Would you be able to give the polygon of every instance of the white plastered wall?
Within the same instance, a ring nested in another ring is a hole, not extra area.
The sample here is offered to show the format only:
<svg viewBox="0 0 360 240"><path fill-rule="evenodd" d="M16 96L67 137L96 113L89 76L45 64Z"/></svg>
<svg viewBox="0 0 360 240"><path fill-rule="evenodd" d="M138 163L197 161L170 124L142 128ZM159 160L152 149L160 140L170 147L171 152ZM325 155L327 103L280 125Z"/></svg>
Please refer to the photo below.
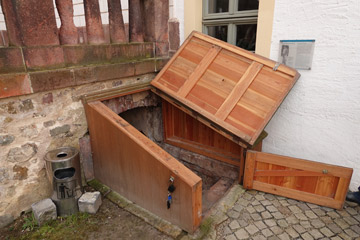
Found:
<svg viewBox="0 0 360 240"><path fill-rule="evenodd" d="M271 59L278 60L279 40L288 39L316 39L312 70L299 70L302 75L275 115L266 128L269 135L265 140L263 150L268 152L354 168L350 189L355 191L360 184L360 36L360 0L320 0L316 1L300 0L296 1L276 0L271 47Z"/></svg>

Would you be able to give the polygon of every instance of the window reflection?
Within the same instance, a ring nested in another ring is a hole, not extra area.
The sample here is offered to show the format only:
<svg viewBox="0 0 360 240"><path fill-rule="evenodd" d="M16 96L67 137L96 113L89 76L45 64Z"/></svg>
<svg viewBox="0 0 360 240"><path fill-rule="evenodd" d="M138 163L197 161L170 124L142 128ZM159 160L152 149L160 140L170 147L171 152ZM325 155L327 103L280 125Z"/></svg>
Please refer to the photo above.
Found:
<svg viewBox="0 0 360 240"><path fill-rule="evenodd" d="M237 25L236 28L236 44L237 46L250 51L255 51L256 35L257 25L255 24L248 24L244 25Z"/></svg>
<svg viewBox="0 0 360 240"><path fill-rule="evenodd" d="M238 0L238 11L251 10L256 10L258 9L259 1L260 0Z"/></svg>
<svg viewBox="0 0 360 240"><path fill-rule="evenodd" d="M218 39L226 42L227 40L228 27L226 26L208 26L208 35L209 35Z"/></svg>
<svg viewBox="0 0 360 240"><path fill-rule="evenodd" d="M229 0L209 0L209 13L217 13L228 12L229 10ZM198 0L194 0L196 1Z"/></svg>

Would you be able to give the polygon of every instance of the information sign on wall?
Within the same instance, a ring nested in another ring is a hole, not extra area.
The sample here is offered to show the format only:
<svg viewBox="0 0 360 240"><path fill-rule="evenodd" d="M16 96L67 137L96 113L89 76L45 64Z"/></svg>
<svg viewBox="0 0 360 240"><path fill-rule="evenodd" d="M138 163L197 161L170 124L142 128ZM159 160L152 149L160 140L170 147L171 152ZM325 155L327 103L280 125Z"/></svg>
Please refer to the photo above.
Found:
<svg viewBox="0 0 360 240"><path fill-rule="evenodd" d="M280 44L278 61L281 63L293 68L300 69L310 70L311 69L314 50L315 40L280 40Z"/></svg>

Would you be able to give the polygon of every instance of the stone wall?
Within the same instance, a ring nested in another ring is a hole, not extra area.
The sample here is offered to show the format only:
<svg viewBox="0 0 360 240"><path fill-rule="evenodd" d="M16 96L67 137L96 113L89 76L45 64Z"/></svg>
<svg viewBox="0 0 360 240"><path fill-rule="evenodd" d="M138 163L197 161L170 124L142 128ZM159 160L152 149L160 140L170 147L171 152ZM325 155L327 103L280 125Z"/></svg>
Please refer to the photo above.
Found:
<svg viewBox="0 0 360 240"><path fill-rule="evenodd" d="M86 84L81 86L65 88L57 90L43 92L24 96L0 99L0 209L0 222L18 217L22 211L27 211L32 203L42 199L50 195L51 189L45 172L43 156L50 150L64 146L72 146L79 149L79 138L83 137L87 132L87 124L83 106L80 99L80 95L111 88L124 86L135 83L142 82L149 82L154 76L154 74L146 74L140 76L110 80L102 82Z"/></svg>

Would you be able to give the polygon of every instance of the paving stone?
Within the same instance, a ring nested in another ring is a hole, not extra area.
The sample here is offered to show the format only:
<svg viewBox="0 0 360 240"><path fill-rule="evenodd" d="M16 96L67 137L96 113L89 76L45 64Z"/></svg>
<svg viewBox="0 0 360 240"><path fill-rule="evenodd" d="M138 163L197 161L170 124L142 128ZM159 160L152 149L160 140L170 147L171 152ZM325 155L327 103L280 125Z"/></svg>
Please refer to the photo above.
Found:
<svg viewBox="0 0 360 240"><path fill-rule="evenodd" d="M354 225L359 223L357 220L352 217L345 217L344 220L350 225Z"/></svg>
<svg viewBox="0 0 360 240"><path fill-rule="evenodd" d="M239 218L240 214L239 212L233 210L229 210L231 211L227 212L227 215L232 218L236 218L235 219Z"/></svg>
<svg viewBox="0 0 360 240"><path fill-rule="evenodd" d="M253 224L250 225L246 227L245 228L250 235L254 235L255 233L259 232L259 229Z"/></svg>
<svg viewBox="0 0 360 240"><path fill-rule="evenodd" d="M288 200L279 200L280 204L284 206L289 206L290 204L286 201Z"/></svg>
<svg viewBox="0 0 360 240"><path fill-rule="evenodd" d="M282 206L278 200L274 200L271 202L272 204L273 205L276 207L278 207Z"/></svg>
<svg viewBox="0 0 360 240"><path fill-rule="evenodd" d="M260 232L267 238L273 235L273 232L269 229L264 229Z"/></svg>
<svg viewBox="0 0 360 240"><path fill-rule="evenodd" d="M314 204L310 203L305 203L307 204L309 208L314 209L320 208L319 207L319 205Z"/></svg>
<svg viewBox="0 0 360 240"><path fill-rule="evenodd" d="M254 206L260 205L260 202L257 200L255 200L251 202L251 205Z"/></svg>
<svg viewBox="0 0 360 240"><path fill-rule="evenodd" d="M247 226L248 226L248 224L245 220L241 219L239 220L238 221L239 225L243 228Z"/></svg>
<svg viewBox="0 0 360 240"><path fill-rule="evenodd" d="M263 229L267 228L267 227L264 223L263 221L258 221L254 222L254 223L258 229L262 230Z"/></svg>
<svg viewBox="0 0 360 240"><path fill-rule="evenodd" d="M235 237L236 235L237 239L248 239L249 237L249 236L245 229L241 229L235 232Z"/></svg>
<svg viewBox="0 0 360 240"><path fill-rule="evenodd" d="M332 237L331 240L341 240L343 239L337 236L334 237Z"/></svg>
<svg viewBox="0 0 360 240"><path fill-rule="evenodd" d="M291 205L293 206L288 206L288 207L291 212L296 214L297 213L302 213L301 209L297 206Z"/></svg>
<svg viewBox="0 0 360 240"><path fill-rule="evenodd" d="M240 204L240 205L245 207L249 205L251 203L249 201L242 199L242 201L239 201L238 204Z"/></svg>
<svg viewBox="0 0 360 240"><path fill-rule="evenodd" d="M258 221L262 219L260 215L257 213L253 213L252 215L251 213L251 217L254 221Z"/></svg>
<svg viewBox="0 0 360 240"><path fill-rule="evenodd" d="M264 235L259 234L255 236L251 239L256 240L266 240L266 237L262 236Z"/></svg>
<svg viewBox="0 0 360 240"><path fill-rule="evenodd" d="M294 216L292 215L288 217L287 216L286 221L290 224L295 224L299 223L299 220Z"/></svg>
<svg viewBox="0 0 360 240"><path fill-rule="evenodd" d="M305 221L309 219L302 213L296 213L295 216L301 221Z"/></svg>
<svg viewBox="0 0 360 240"><path fill-rule="evenodd" d="M272 236L267 239L269 240L278 240L280 239L276 236Z"/></svg>
<svg viewBox="0 0 360 240"><path fill-rule="evenodd" d="M265 224L269 226L270 227L276 226L276 224L277 224L275 220L271 219L266 219L268 220L264 220Z"/></svg>
<svg viewBox="0 0 360 240"><path fill-rule="evenodd" d="M298 224L297 224L293 226L292 226L297 232L301 234L307 231L306 230L303 226L302 226Z"/></svg>
<svg viewBox="0 0 360 240"><path fill-rule="evenodd" d="M323 212L323 210L319 208L315 208L314 210L313 208L313 211L317 216L322 217L320 216L325 216L326 214L324 210Z"/></svg>
<svg viewBox="0 0 360 240"><path fill-rule="evenodd" d="M341 232L342 232L342 230L339 226L334 223L330 223L332 224L328 224L327 226L333 233L337 234Z"/></svg>
<svg viewBox="0 0 360 240"><path fill-rule="evenodd" d="M268 211L265 211L261 213L261 217L264 219L268 219L273 217L272 216Z"/></svg>
<svg viewBox="0 0 360 240"><path fill-rule="evenodd" d="M306 210L305 213L306 216L311 219L314 219L318 217L314 212L310 210Z"/></svg>
<svg viewBox="0 0 360 240"><path fill-rule="evenodd" d="M100 192L96 191L97 192L87 192L82 195L79 199L78 201L79 211L81 212L85 212L93 214L95 214L98 210L102 203L101 199L101 195Z"/></svg>
<svg viewBox="0 0 360 240"><path fill-rule="evenodd" d="M309 233L305 233L301 235L302 239L307 240L313 240L314 239Z"/></svg>
<svg viewBox="0 0 360 240"><path fill-rule="evenodd" d="M307 204L303 202L299 202L298 204L297 202L297 206L304 211L309 210L311 209L307 206Z"/></svg>
<svg viewBox="0 0 360 240"><path fill-rule="evenodd" d="M352 238L360 237L359 236L359 234L358 234L351 229L347 229L343 231L345 232L345 233Z"/></svg>
<svg viewBox="0 0 360 240"><path fill-rule="evenodd" d="M359 215L353 216L356 220L360 222L360 213Z"/></svg>
<svg viewBox="0 0 360 240"><path fill-rule="evenodd" d="M237 240L237 239L234 234L232 234L227 236L226 235L225 240Z"/></svg>
<svg viewBox="0 0 360 240"><path fill-rule="evenodd" d="M313 220L311 221L311 225L315 227L316 228L320 228L325 226L325 223L318 219Z"/></svg>
<svg viewBox="0 0 360 240"><path fill-rule="evenodd" d="M358 225L353 225L352 227L351 225L351 229L358 234L360 234L360 226Z"/></svg>
<svg viewBox="0 0 360 240"><path fill-rule="evenodd" d="M56 207L52 200L48 198L47 198L31 205L32 211L37 222L39 226L43 225L46 222L50 220L53 220L57 218L57 214Z"/></svg>
<svg viewBox="0 0 360 240"><path fill-rule="evenodd" d="M285 215L292 215L293 214L289 209L288 207L283 206L279 206L278 208L279 212L280 212Z"/></svg>
<svg viewBox="0 0 360 240"><path fill-rule="evenodd" d="M281 234L278 236L281 240L290 240L290 239L289 235L285 232Z"/></svg>
<svg viewBox="0 0 360 240"><path fill-rule="evenodd" d="M328 214L327 215L331 217L332 218L338 218L341 216L339 214L334 211L330 211L326 213Z"/></svg>
<svg viewBox="0 0 360 240"><path fill-rule="evenodd" d="M276 226L274 226L270 228L272 232L276 235L278 235L282 233L283 231L280 227Z"/></svg>
<svg viewBox="0 0 360 240"><path fill-rule="evenodd" d="M291 205L295 205L299 202L298 201L291 199L287 199L288 203Z"/></svg>
<svg viewBox="0 0 360 240"><path fill-rule="evenodd" d="M274 195L270 194L265 194L264 197L269 200L272 201L276 199Z"/></svg>
<svg viewBox="0 0 360 240"><path fill-rule="evenodd" d="M270 212L275 212L279 210L275 207L271 205L269 206L267 206L266 209Z"/></svg>
<svg viewBox="0 0 360 240"><path fill-rule="evenodd" d="M265 197L262 195L256 195L255 198L256 199L259 201L261 201L265 200Z"/></svg>
<svg viewBox="0 0 360 240"><path fill-rule="evenodd" d="M232 234L232 230L227 226L223 228L225 229L223 231L225 235L227 235Z"/></svg>
<svg viewBox="0 0 360 240"><path fill-rule="evenodd" d="M344 230L345 229L349 227L349 223L348 225L347 222L342 219L335 219L334 221L340 228Z"/></svg>
<svg viewBox="0 0 360 240"><path fill-rule="evenodd" d="M330 237L334 235L334 234L329 228L325 227L323 228L322 229L321 227L320 232L327 237Z"/></svg>
<svg viewBox="0 0 360 240"><path fill-rule="evenodd" d="M246 192L252 195L256 195L260 193L259 192L255 190L249 190Z"/></svg>
<svg viewBox="0 0 360 240"><path fill-rule="evenodd" d="M342 240L351 240L352 238L348 235L345 233L343 232L338 235Z"/></svg>
<svg viewBox="0 0 360 240"><path fill-rule="evenodd" d="M247 212L243 212L241 213L239 218L244 220L247 221L251 219L252 219L250 214Z"/></svg>
<svg viewBox="0 0 360 240"><path fill-rule="evenodd" d="M308 221L300 221L300 225L304 227L305 228L310 228L311 226L310 222Z"/></svg>
<svg viewBox="0 0 360 240"><path fill-rule="evenodd" d="M251 214L256 212L256 211L254 207L252 206L249 206L245 209Z"/></svg>
<svg viewBox="0 0 360 240"><path fill-rule="evenodd" d="M285 230L289 235L290 237L294 239L294 238L298 238L299 236L300 235L296 232L297 231L293 229L295 228L290 227Z"/></svg>
<svg viewBox="0 0 360 240"><path fill-rule="evenodd" d="M324 236L320 231L316 229L313 229L308 232L316 239L319 239L323 237Z"/></svg>
<svg viewBox="0 0 360 240"><path fill-rule="evenodd" d="M325 224L329 224L334 222L335 221L328 216L322 216L324 217L320 217L320 220L324 222Z"/></svg>
<svg viewBox="0 0 360 240"><path fill-rule="evenodd" d="M256 206L254 207L256 211L256 212L260 213L266 210L265 209L262 205L261 205Z"/></svg>
<svg viewBox="0 0 360 240"><path fill-rule="evenodd" d="M330 211L334 211L334 209L326 207L321 207L324 211L329 212Z"/></svg>
<svg viewBox="0 0 360 240"><path fill-rule="evenodd" d="M356 207L358 206L358 203L355 202L345 201L345 206Z"/></svg>
<svg viewBox="0 0 360 240"><path fill-rule="evenodd" d="M283 219L284 217L284 215L282 213L278 212L273 212L275 213L270 213L272 214L274 218L278 220L279 219Z"/></svg>
<svg viewBox="0 0 360 240"><path fill-rule="evenodd" d="M342 211L336 210L336 213L340 215L342 217L350 217L351 216L347 211L341 210Z"/></svg>
<svg viewBox="0 0 360 240"><path fill-rule="evenodd" d="M234 230L235 229L240 228L240 226L237 220L233 220L229 225L230 229Z"/></svg>
<svg viewBox="0 0 360 240"><path fill-rule="evenodd" d="M237 204L233 207L233 211L234 210L238 212L241 212L244 208L245 207L239 204Z"/></svg>
<svg viewBox="0 0 360 240"><path fill-rule="evenodd" d="M252 195L248 193L244 193L243 198L249 201L254 197Z"/></svg>
<svg viewBox="0 0 360 240"><path fill-rule="evenodd" d="M282 227L280 228L285 228L289 226L286 220L282 219L277 221L278 226Z"/></svg>
<svg viewBox="0 0 360 240"><path fill-rule="evenodd" d="M263 200L262 202L261 200L261 204L264 206L268 206L273 204L271 202L267 200Z"/></svg>

